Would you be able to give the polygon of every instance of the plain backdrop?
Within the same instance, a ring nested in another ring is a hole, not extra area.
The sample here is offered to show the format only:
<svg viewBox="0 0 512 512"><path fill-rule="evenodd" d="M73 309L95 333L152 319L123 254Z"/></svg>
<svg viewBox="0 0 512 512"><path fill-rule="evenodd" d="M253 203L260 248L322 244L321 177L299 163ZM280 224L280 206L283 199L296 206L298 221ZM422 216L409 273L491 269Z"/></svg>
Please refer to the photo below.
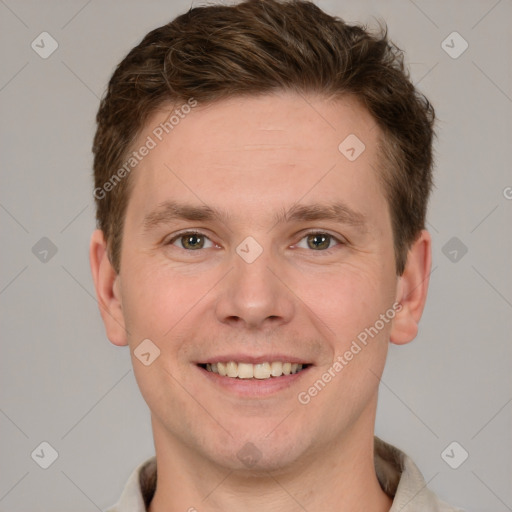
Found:
<svg viewBox="0 0 512 512"><path fill-rule="evenodd" d="M0 71L1 166L0 213L2 236L2 263L0 267L0 302L2 313L2 352L0 374L0 512L100 511L116 501L133 467L154 453L148 411L136 386L127 347L116 348L107 341L95 299L88 259L88 244L94 224L91 146L98 104L116 64L148 31L167 22L190 7L190 1L70 1L0 0L0 29L2 64ZM428 216L433 242L433 269L429 297L417 339L409 345L390 348L389 360L381 384L376 433L412 456L431 488L447 501L473 512L512 510L512 341L512 200L511 145L512 141L511 34L512 4L511 0L451 1L394 0L388 1L322 0L317 5L349 21L374 24L376 18L387 21L390 37L405 50L413 81L429 98L437 110L436 185ZM455 457L469 456L456 470L449 466L441 454L455 440ZM39 466L52 460L53 450L59 455L47 470ZM56 50L46 58L41 57L56 45Z"/></svg>

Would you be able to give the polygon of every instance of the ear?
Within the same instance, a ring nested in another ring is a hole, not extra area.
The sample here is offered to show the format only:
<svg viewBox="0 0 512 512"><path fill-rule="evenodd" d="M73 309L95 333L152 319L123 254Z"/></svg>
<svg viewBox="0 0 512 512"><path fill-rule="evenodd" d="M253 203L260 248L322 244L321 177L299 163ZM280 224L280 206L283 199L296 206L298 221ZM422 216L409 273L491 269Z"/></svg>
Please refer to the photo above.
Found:
<svg viewBox="0 0 512 512"><path fill-rule="evenodd" d="M390 336L390 341L398 345L408 343L416 337L418 330L418 324L423 312L426 301L431 267L431 236L426 230L422 230L420 234L409 250L405 270L399 278L396 301L402 306L395 316Z"/></svg>
<svg viewBox="0 0 512 512"><path fill-rule="evenodd" d="M107 245L102 230L95 230L92 234L89 253L91 269L100 311L105 327L107 336L114 345L122 346L128 344L124 318L119 290L120 281L120 277L116 272L113 267L108 256Z"/></svg>

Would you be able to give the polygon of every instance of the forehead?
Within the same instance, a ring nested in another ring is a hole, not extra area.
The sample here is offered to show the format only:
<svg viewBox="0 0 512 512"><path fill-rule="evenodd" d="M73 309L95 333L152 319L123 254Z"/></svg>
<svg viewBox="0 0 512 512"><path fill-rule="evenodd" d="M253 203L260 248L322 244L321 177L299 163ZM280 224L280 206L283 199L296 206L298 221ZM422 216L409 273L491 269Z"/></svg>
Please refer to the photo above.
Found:
<svg viewBox="0 0 512 512"><path fill-rule="evenodd" d="M187 203L205 204L241 215L267 209L270 217L272 206L277 209L296 203L345 200L349 202L379 206L383 200L376 169L380 166L377 148L379 132L371 115L354 100L349 98L331 100L317 96L304 96L288 92L256 97L239 97L181 110L179 105L162 109L151 117L135 144L135 149L151 140L152 149L141 160L132 173L132 189L129 207L143 212L170 199L187 198Z"/></svg>

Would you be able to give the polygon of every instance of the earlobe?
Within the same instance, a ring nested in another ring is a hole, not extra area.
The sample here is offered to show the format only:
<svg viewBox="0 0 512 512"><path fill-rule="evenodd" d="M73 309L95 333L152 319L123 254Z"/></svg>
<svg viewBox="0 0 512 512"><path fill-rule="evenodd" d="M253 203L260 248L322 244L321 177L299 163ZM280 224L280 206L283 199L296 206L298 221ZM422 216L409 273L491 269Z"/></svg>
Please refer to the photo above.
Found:
<svg viewBox="0 0 512 512"><path fill-rule="evenodd" d="M100 311L105 327L107 336L114 345L122 346L128 344L127 335L122 308L121 295L119 291L119 276L114 269L108 256L107 245L102 230L95 230L91 238L89 255L92 274Z"/></svg>
<svg viewBox="0 0 512 512"><path fill-rule="evenodd" d="M404 272L398 279L396 302L401 303L401 309L397 313L393 321L393 325L390 336L390 341L395 344L404 344L413 340L417 336L419 322L425 306L431 269L431 236L426 230L422 230L418 237L409 250Z"/></svg>

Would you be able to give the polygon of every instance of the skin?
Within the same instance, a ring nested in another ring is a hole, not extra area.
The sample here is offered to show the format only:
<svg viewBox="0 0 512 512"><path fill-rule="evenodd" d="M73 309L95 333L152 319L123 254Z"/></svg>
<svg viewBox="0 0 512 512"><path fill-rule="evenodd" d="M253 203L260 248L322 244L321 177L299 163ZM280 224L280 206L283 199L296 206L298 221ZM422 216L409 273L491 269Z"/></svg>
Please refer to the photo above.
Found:
<svg viewBox="0 0 512 512"><path fill-rule="evenodd" d="M404 275L396 276L390 213L377 174L380 162L377 141L379 131L369 113L354 100L281 93L257 97L235 98L195 108L140 163L130 177L133 187L126 213L119 275L110 264L102 231L93 232L89 259L108 339L115 345L130 345L135 376L150 410L158 465L157 491L149 509L153 512L196 509L202 511L309 510L386 511L392 500L381 490L374 470L373 439L379 379L383 371L389 342L403 344L413 340L425 304L431 261L431 238L424 230L410 249ZM235 352L245 354L292 354L312 364L286 388L260 397L240 394L216 384L195 363L215 360L216 356ZM306 406L296 399L324 374L364 328L373 325L397 301L403 308ZM362 227L331 219L284 221L276 224L275 215L295 205L324 204L338 200L367 219ZM222 220L169 220L145 231L144 218L166 200L223 209L229 216ZM349 134L356 134L367 148L353 163L338 151L338 146ZM149 366L142 365L133 352L143 339L149 339L160 349L160 356ZM242 259L235 249L250 235L264 251L252 264ZM257 447L257 463L249 468L236 455L248 442ZM200 249L183 248L184 239L175 235L185 230L197 230L208 238L193 239ZM162 110L150 119L135 148L170 114ZM308 232L333 235L319 250Z"/></svg>

